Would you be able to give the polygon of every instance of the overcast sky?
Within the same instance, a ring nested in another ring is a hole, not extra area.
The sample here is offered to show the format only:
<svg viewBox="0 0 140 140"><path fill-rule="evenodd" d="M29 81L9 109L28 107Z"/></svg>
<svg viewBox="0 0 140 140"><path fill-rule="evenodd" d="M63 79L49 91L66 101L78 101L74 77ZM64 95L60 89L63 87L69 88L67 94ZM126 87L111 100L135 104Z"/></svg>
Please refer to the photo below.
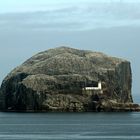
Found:
<svg viewBox="0 0 140 140"><path fill-rule="evenodd" d="M17 0L0 0L0 28L12 28L16 26L16 29L20 29L27 28L35 29L60 30L87 30L99 28L103 28L123 26L135 26L139 27L140 25L140 1L128 0L73 0L23 0L25 1Z"/></svg>
<svg viewBox="0 0 140 140"><path fill-rule="evenodd" d="M140 88L139 84L140 82L139 74L140 68L139 64L140 44L139 38L140 34L140 0L0 0L0 62L1 66L0 75L0 81L15 67L21 64L28 58L40 51L46 50L49 48L57 47L63 45L83 49L88 49L97 51L101 51L107 54L127 59L131 61L132 68L133 72L133 94L138 95Z"/></svg>
<svg viewBox="0 0 140 140"><path fill-rule="evenodd" d="M13 12L26 11L43 10L46 8L44 7L49 7L49 9L59 8L65 6L63 5L74 4L79 4L77 5L88 3L139 3L140 1L138 0L0 0L0 12Z"/></svg>

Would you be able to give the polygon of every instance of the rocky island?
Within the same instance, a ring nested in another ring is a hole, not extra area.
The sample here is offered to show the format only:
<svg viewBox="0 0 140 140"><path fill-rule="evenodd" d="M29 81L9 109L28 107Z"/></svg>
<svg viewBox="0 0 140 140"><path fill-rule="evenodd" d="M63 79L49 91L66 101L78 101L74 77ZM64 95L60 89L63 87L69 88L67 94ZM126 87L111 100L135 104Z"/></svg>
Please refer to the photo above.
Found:
<svg viewBox="0 0 140 140"><path fill-rule="evenodd" d="M20 66L16 68L11 72L7 76L3 81L0 90L0 110L3 111L42 111L51 111L70 112L103 111L140 111L140 107L138 104L134 104L133 101L131 92L132 80L132 76L130 62L126 60L114 57L111 57L99 52L95 52L70 48L66 47L58 47L60 48L51 49L37 54L29 59Z"/></svg>

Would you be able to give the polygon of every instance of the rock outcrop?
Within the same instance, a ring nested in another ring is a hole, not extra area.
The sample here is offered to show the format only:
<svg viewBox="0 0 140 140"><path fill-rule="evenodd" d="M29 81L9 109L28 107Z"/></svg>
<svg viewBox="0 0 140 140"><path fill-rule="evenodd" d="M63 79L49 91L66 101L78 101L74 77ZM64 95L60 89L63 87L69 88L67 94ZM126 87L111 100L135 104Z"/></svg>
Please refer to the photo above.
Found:
<svg viewBox="0 0 140 140"><path fill-rule="evenodd" d="M52 49L37 54L29 59L24 63L20 66L16 68L10 73L7 76L3 81L1 87L0 94L0 98L1 110L10 111L78 111L76 112L83 111L129 111L140 110L139 106L133 103L131 92L131 88L132 78L130 62L122 59L108 56L102 53L75 49L64 47L59 47L61 48ZM101 82L102 87L98 90L98 83Z"/></svg>

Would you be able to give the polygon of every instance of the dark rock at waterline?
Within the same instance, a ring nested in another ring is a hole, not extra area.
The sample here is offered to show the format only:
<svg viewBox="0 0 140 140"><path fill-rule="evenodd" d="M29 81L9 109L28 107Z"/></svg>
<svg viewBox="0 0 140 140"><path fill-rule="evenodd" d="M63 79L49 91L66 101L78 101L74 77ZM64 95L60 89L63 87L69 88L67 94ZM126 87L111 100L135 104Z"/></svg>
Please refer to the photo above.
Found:
<svg viewBox="0 0 140 140"><path fill-rule="evenodd" d="M122 59L108 56L102 53L75 49L71 48L63 47L59 47L61 48L52 49L37 54L29 59L20 66L16 68L10 73L7 76L3 81L1 86L0 95L0 104L1 110L8 111L67 111L71 112L76 111L76 112L85 111L139 111L140 109L139 105L133 104L133 101L131 93L131 88L132 78L130 62ZM98 87L99 81L101 88Z"/></svg>

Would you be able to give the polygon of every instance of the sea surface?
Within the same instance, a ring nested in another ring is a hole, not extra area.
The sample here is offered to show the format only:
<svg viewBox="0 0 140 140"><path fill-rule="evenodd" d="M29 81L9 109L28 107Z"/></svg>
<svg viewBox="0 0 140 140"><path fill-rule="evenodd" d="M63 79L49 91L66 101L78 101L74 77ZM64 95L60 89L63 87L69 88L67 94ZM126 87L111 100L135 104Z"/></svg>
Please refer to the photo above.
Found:
<svg viewBox="0 0 140 140"><path fill-rule="evenodd" d="M114 113L5 113L1 112L0 115L0 140L94 140L130 140L140 140L140 113L136 112Z"/></svg>

